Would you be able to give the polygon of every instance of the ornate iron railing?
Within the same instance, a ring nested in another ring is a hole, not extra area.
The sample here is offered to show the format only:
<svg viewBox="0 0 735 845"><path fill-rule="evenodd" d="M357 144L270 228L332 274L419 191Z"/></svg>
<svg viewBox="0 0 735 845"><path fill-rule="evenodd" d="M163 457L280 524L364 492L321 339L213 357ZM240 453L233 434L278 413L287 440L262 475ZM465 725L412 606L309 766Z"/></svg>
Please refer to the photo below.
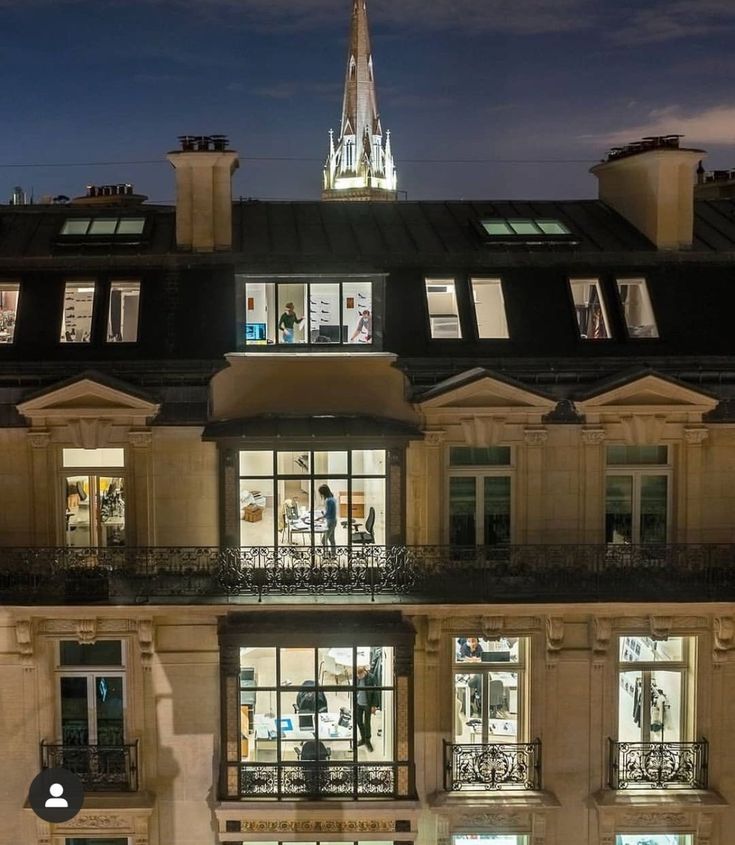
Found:
<svg viewBox="0 0 735 845"><path fill-rule="evenodd" d="M642 601L735 600L735 544L644 545L604 545L538 544L530 545L467 547L445 546L352 546L329 550L308 546L220 548L216 547L84 548L0 547L0 602L14 604L110 602L132 604L148 601L198 601L305 596L345 596L394 599L404 597L421 601L455 601L460 603L617 600Z"/></svg>
<svg viewBox="0 0 735 845"><path fill-rule="evenodd" d="M134 742L111 746L99 745L69 745L41 742L41 768L64 768L77 774L87 791L127 791L134 792L138 790L138 740Z"/></svg>
<svg viewBox="0 0 735 845"><path fill-rule="evenodd" d="M392 799L409 796L409 763L373 762L368 763L332 760L270 763L239 763L239 798L288 799L301 798L311 800L334 798L357 800L362 799Z"/></svg>
<svg viewBox="0 0 735 845"><path fill-rule="evenodd" d="M529 743L452 744L444 740L444 787L446 791L469 790L539 790L541 786L541 741L537 739Z"/></svg>
<svg viewBox="0 0 735 845"><path fill-rule="evenodd" d="M704 739L694 742L643 742L637 743L621 742L609 739L609 784L612 789L685 788L706 789L708 780L708 742Z"/></svg>

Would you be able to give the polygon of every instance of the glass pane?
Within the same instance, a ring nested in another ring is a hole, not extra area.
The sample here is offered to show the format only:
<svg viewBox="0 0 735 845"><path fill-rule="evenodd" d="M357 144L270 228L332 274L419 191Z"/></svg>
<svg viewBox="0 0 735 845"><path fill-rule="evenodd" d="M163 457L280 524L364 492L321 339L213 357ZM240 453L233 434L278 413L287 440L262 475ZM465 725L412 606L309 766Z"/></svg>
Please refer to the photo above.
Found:
<svg viewBox="0 0 735 845"><path fill-rule="evenodd" d="M92 221L87 234L91 235L114 234L117 226L117 218L113 218L109 219L96 219Z"/></svg>
<svg viewBox="0 0 735 845"><path fill-rule="evenodd" d="M467 662L502 663L511 662L515 663L520 662L522 656L522 642L520 638L503 638L489 640L479 635L455 638L454 643L455 661L463 663Z"/></svg>
<svg viewBox="0 0 735 845"><path fill-rule="evenodd" d="M493 672L488 674L487 702L488 740L492 742L519 742L518 723L518 672Z"/></svg>
<svg viewBox="0 0 735 845"><path fill-rule="evenodd" d="M479 339L491 339L496 338L503 339L509 337L503 294L500 280L490 280L472 279L474 305Z"/></svg>
<svg viewBox="0 0 735 845"><path fill-rule="evenodd" d="M348 471L348 467L347 452L314 452L314 472L318 474L324 474L347 475Z"/></svg>
<svg viewBox="0 0 735 845"><path fill-rule="evenodd" d="M0 283L0 343L12 343L14 338L18 307L20 284Z"/></svg>
<svg viewBox="0 0 735 845"><path fill-rule="evenodd" d="M450 477L449 482L449 541L451 545L475 545L477 541L476 524L476 479L472 477Z"/></svg>
<svg viewBox="0 0 735 845"><path fill-rule="evenodd" d="M632 446L615 445L607 447L607 465L666 465L668 461L668 446Z"/></svg>
<svg viewBox="0 0 735 845"><path fill-rule="evenodd" d="M239 469L240 475L259 476L273 476L273 453L270 451L241 451L239 454Z"/></svg>
<svg viewBox="0 0 735 845"><path fill-rule="evenodd" d="M121 677L98 676L94 678L96 701L97 729L97 744L104 746L121 746L124 742L123 701L123 681Z"/></svg>
<svg viewBox="0 0 735 845"><path fill-rule="evenodd" d="M617 285L623 308L628 334L633 338L658 338L658 332L655 317L651 303L646 281L642 280L618 280Z"/></svg>
<svg viewBox="0 0 735 845"><path fill-rule="evenodd" d="M244 321L245 331L245 343L249 345L263 345L276 342L275 326L276 308L276 285L271 283L248 282L245 287L245 317Z"/></svg>
<svg viewBox="0 0 735 845"><path fill-rule="evenodd" d="M484 742L483 733L482 716L484 711L483 700L483 674L455 674L455 723L454 730L456 743L480 743Z"/></svg>
<svg viewBox="0 0 735 845"><path fill-rule="evenodd" d="M136 342L138 338L138 331L140 286L140 282L111 282L107 332L107 342Z"/></svg>
<svg viewBox="0 0 735 845"><path fill-rule="evenodd" d="M606 542L613 544L633 543L633 478L629 476L608 476L606 480L606 505L605 526Z"/></svg>
<svg viewBox="0 0 735 845"><path fill-rule="evenodd" d="M116 235L127 235L140 234L143 232L145 224L145 218L121 218L118 223L116 231Z"/></svg>
<svg viewBox="0 0 735 845"><path fill-rule="evenodd" d="M584 339L596 340L607 339L611 338L605 307L600 288L599 282L595 280L570 280L570 286L572 294L580 337Z"/></svg>
<svg viewBox="0 0 735 845"><path fill-rule="evenodd" d="M60 338L60 342L69 342L86 343L90 341L95 288L95 282L85 283L66 283L64 296Z"/></svg>
<svg viewBox="0 0 735 845"><path fill-rule="evenodd" d="M488 234L493 236L513 234L513 231L506 221L502 220L497 220L495 221L483 221L482 225Z"/></svg>
<svg viewBox="0 0 735 845"><path fill-rule="evenodd" d="M242 546L272 546L274 542L275 517L274 494L274 483L272 479L257 478L253 479L240 479L239 509L240 513L240 542Z"/></svg>
<svg viewBox="0 0 735 845"><path fill-rule="evenodd" d="M309 475L311 463L311 452L277 452L277 471L279 475L289 475L296 476Z"/></svg>
<svg viewBox="0 0 735 845"><path fill-rule="evenodd" d="M622 662L682 662L685 658L685 638L679 637L671 637L666 640L654 640L648 637L625 636L620 638L620 652L619 657Z"/></svg>
<svg viewBox="0 0 735 845"><path fill-rule="evenodd" d="M317 667L316 662L316 650L312 648L280 648L281 686L291 686L295 688L295 697L294 702L298 710L313 712L324 709L325 701L321 693L315 691ZM283 710L281 715L287 715ZM290 712L294 712L293 706Z"/></svg>
<svg viewBox="0 0 735 845"><path fill-rule="evenodd" d="M308 332L309 326L306 316L308 312L307 297L307 286L303 284L289 283L277 285L278 297L278 342L284 344L305 343L309 338Z"/></svg>
<svg viewBox="0 0 735 845"><path fill-rule="evenodd" d="M457 301L456 297L455 284L453 280L426 280L427 301L430 323L431 337L435 339L462 338Z"/></svg>
<svg viewBox="0 0 735 845"><path fill-rule="evenodd" d="M277 504L279 517L280 539L280 544L308 545L312 544L312 524L313 512L311 498L311 480L307 478L299 479L277 480Z"/></svg>
<svg viewBox="0 0 735 845"><path fill-rule="evenodd" d="M692 837L688 834L663 834L642 833L638 834L619 834L616 836L615 845L692 845Z"/></svg>
<svg viewBox="0 0 735 845"><path fill-rule="evenodd" d="M667 524L668 478L664 476L641 476L641 483L640 543L665 543L667 539Z"/></svg>
<svg viewBox="0 0 735 845"><path fill-rule="evenodd" d="M643 673L639 671L621 672L619 676L618 711L618 741L625 742L641 742L643 737Z"/></svg>
<svg viewBox="0 0 735 845"><path fill-rule="evenodd" d="M482 660L482 655L487 649L487 642L483 638L476 636L455 638L455 660L462 663L469 662L478 662Z"/></svg>
<svg viewBox="0 0 735 845"><path fill-rule="evenodd" d="M99 511L101 531L100 544L105 547L125 545L125 496L123 479L118 477L100 477L98 481L99 489Z"/></svg>
<svg viewBox="0 0 735 845"><path fill-rule="evenodd" d="M385 545L386 535L386 509L385 478L362 478L353 480L349 514L352 521L351 528L351 542L353 546L370 544ZM340 519L347 519L347 509L346 502L343 497L340 501Z"/></svg>
<svg viewBox="0 0 735 845"><path fill-rule="evenodd" d="M386 459L386 452L383 450L353 450L352 455L352 471L353 475L385 475Z"/></svg>
<svg viewBox="0 0 735 845"><path fill-rule="evenodd" d="M61 677L60 682L61 714L61 741L63 745L82 746L89 745L89 719L87 689L88 682L86 677Z"/></svg>
<svg viewBox="0 0 735 845"><path fill-rule="evenodd" d="M484 477L484 543L488 545L505 544L510 543L510 477L505 476L501 477Z"/></svg>
<svg viewBox="0 0 735 845"><path fill-rule="evenodd" d="M91 644L80 644L74 641L60 641L60 666L122 666L122 643L117 640L101 640Z"/></svg>
<svg viewBox="0 0 735 845"><path fill-rule="evenodd" d="M76 547L89 547L96 544L90 514L94 513L94 508L90 506L90 496L92 492L92 485L90 476L76 476L68 476L65 480L65 541L67 546Z"/></svg>
<svg viewBox="0 0 735 845"><path fill-rule="evenodd" d="M63 448L62 453L63 464L64 468L124 467L124 448L85 449Z"/></svg>
<svg viewBox="0 0 735 845"><path fill-rule="evenodd" d="M450 447L450 465L455 466L509 466L511 461L511 452L510 447Z"/></svg>
<svg viewBox="0 0 735 845"><path fill-rule="evenodd" d="M347 340L347 327L343 328L340 313L340 284L312 283L310 287L309 310L310 342L324 344L338 344Z"/></svg>
<svg viewBox="0 0 735 845"><path fill-rule="evenodd" d="M558 221L554 220L536 220L535 222L544 234L551 235L562 235L569 234L569 230L565 225Z"/></svg>
<svg viewBox="0 0 735 845"><path fill-rule="evenodd" d="M372 284L368 282L344 282L342 286L343 314L343 336L347 337L350 343L372 344L373 328Z"/></svg>
<svg viewBox="0 0 735 845"><path fill-rule="evenodd" d="M91 221L89 218L82 218L78 219L67 219L63 225L60 234L63 235L85 235Z"/></svg>
<svg viewBox="0 0 735 845"><path fill-rule="evenodd" d="M509 224L514 232L519 235L536 235L540 233L539 227L531 220L508 220Z"/></svg>
<svg viewBox="0 0 735 845"><path fill-rule="evenodd" d="M659 669L650 673L651 681L651 691L650 741L677 742L682 741L682 710L684 687L683 681L684 675L683 671L663 671Z"/></svg>

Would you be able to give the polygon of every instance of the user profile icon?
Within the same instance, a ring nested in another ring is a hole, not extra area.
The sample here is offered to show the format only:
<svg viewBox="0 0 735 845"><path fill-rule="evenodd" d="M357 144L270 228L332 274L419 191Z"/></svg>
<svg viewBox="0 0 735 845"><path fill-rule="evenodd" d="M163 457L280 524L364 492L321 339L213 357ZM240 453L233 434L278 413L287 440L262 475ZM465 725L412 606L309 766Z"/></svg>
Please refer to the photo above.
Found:
<svg viewBox="0 0 735 845"><path fill-rule="evenodd" d="M31 808L37 816L47 822L58 823L69 821L77 815L83 806L84 798L83 784L76 774L66 769L60 768L52 768L41 771L34 779L30 786L28 800Z"/></svg>

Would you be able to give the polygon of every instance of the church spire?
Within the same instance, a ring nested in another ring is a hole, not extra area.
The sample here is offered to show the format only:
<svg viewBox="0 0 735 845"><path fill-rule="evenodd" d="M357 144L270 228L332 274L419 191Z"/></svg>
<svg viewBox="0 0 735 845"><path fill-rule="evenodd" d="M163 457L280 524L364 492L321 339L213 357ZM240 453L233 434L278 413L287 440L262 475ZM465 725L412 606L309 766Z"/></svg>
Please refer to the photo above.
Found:
<svg viewBox="0 0 735 845"><path fill-rule="evenodd" d="M334 144L330 133L330 149L324 169L322 199L391 200L396 198L397 178L389 141L384 140L377 104L372 58L365 0L353 0L352 20L345 83L341 126L338 140Z"/></svg>

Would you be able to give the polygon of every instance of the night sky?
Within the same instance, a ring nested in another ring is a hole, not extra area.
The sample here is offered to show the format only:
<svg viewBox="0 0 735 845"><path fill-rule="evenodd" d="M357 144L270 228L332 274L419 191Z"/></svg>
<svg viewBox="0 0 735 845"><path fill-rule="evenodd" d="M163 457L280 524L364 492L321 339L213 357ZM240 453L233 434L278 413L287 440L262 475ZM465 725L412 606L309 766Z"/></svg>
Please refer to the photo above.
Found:
<svg viewBox="0 0 735 845"><path fill-rule="evenodd" d="M400 187L411 198L575 198L595 196L597 183L586 171L612 144L651 134L682 132L685 144L708 149L707 168L735 167L735 54L732 49L735 11L732 0L368 0L379 103L384 129L391 129ZM242 157L233 195L275 199L317 199L330 128L338 129L352 0L0 0L0 202L7 201L14 184L40 195L81 195L86 185L129 181L154 201L173 201L173 171L163 158L180 134L226 133ZM86 162L75 167L9 166ZM153 163L94 166L90 162L147 162ZM302 160L267 161L266 157Z"/></svg>

